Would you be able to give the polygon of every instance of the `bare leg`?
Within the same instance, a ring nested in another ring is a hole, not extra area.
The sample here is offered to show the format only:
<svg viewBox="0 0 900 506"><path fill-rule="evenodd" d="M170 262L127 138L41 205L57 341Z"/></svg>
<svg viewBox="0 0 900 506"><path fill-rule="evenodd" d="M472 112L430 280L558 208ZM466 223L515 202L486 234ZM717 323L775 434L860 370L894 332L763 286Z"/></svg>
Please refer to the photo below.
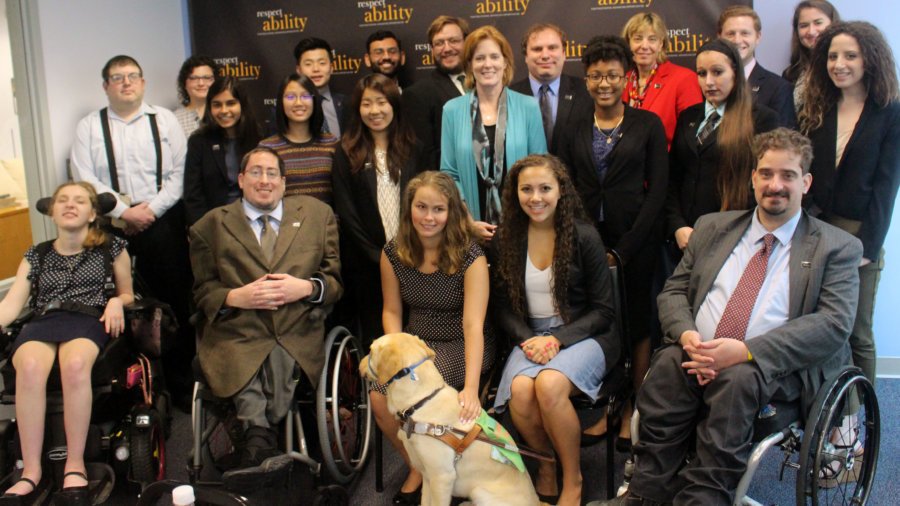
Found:
<svg viewBox="0 0 900 506"><path fill-rule="evenodd" d="M561 506L577 506L581 504L582 480L580 465L580 421L569 398L575 388L568 378L561 372L547 369L539 373L535 380L535 391L546 429L556 451L562 467L563 475L563 487L557 504Z"/></svg>
<svg viewBox="0 0 900 506"><path fill-rule="evenodd" d="M409 457L404 446L397 435L401 424L388 410L385 396L375 391L371 391L369 396L376 422L382 432L388 439L401 456L409 469L409 474L399 490L402 492L413 492L422 484L422 474L411 466Z"/></svg>
<svg viewBox="0 0 900 506"><path fill-rule="evenodd" d="M88 339L78 338L59 345L59 357L64 406L64 423L66 435L67 449L66 473L74 471L85 473L84 453L87 434L91 416L92 402L91 369L99 353L97 345ZM64 479L63 488L88 485L86 480L79 476L71 475Z"/></svg>
<svg viewBox="0 0 900 506"><path fill-rule="evenodd" d="M508 404L514 425L527 444L538 451L549 453L553 451L550 439L545 430L535 391L535 380L525 376L516 376L511 383L511 396ZM556 468L554 463L540 461L535 487L538 493L542 495L552 496L557 495Z"/></svg>
<svg viewBox="0 0 900 506"><path fill-rule="evenodd" d="M15 407L24 465L22 476L38 484L42 476L41 457L46 410L46 391L47 379L56 356L56 344L31 341L25 343L19 347L12 359L16 372L16 394L17 400ZM31 493L32 487L26 482L15 483L7 492L21 495Z"/></svg>

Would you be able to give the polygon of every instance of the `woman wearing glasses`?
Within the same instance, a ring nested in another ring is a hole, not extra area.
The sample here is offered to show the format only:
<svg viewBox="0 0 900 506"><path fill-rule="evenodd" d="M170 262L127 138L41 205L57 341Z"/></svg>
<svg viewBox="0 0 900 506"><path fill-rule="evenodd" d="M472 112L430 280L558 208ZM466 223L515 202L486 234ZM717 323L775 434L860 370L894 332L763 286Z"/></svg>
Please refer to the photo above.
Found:
<svg viewBox="0 0 900 506"><path fill-rule="evenodd" d="M322 108L322 99L317 91L314 83L307 77L295 73L285 78L279 88L277 96L276 115L277 134L261 141L259 145L275 150L285 163L286 175L286 185L285 196L300 194L312 196L332 206L332 165L335 153L339 146L337 138L331 134L323 133L324 115Z"/></svg>
<svg viewBox="0 0 900 506"><path fill-rule="evenodd" d="M210 57L195 55L184 61L179 72L177 82L177 88L180 102L174 113L187 138L200 127L202 118L204 118L208 91L215 79L216 64Z"/></svg>
<svg viewBox="0 0 900 506"><path fill-rule="evenodd" d="M656 260L661 243L661 213L665 200L668 176L668 159L665 130L657 114L626 105L621 98L633 57L626 41L620 37L602 36L591 40L582 57L585 70L585 83L594 103L593 121L582 125L562 142L560 155L569 167L586 211L598 229L606 247L616 251L623 262L628 298L628 312L626 316L633 348L635 388L639 387L649 364L649 315L651 311L651 286ZM585 432L583 444L595 444L607 430L605 418ZM624 441L630 438L629 423L624 420L619 435ZM615 265L614 257L607 253L609 265Z"/></svg>

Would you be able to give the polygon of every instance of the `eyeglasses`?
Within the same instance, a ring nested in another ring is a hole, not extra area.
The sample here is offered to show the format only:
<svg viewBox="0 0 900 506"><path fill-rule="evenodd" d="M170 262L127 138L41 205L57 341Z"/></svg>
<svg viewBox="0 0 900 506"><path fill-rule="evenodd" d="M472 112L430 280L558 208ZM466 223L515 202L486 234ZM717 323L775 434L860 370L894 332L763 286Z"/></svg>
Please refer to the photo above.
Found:
<svg viewBox="0 0 900 506"><path fill-rule="evenodd" d="M616 74L610 74L606 75L598 74L589 74L584 78L588 81L593 84L599 84L606 80L610 85L614 85L618 83L624 76Z"/></svg>
<svg viewBox="0 0 900 506"><path fill-rule="evenodd" d="M277 169L264 169L257 167L255 167L244 171L245 177L249 177L255 180L261 179L264 174L267 180L276 180L281 178L281 172Z"/></svg>
<svg viewBox="0 0 900 506"><path fill-rule="evenodd" d="M119 84L123 83L126 79L130 82L135 82L142 79L142 74L137 72L125 74L113 74L108 76L108 82L115 84Z"/></svg>
<svg viewBox="0 0 900 506"><path fill-rule="evenodd" d="M462 44L464 39L459 37L452 37L454 38L434 40L432 43L432 46L437 49L441 49L446 45L457 45Z"/></svg>
<svg viewBox="0 0 900 506"><path fill-rule="evenodd" d="M191 75L187 77L187 81L198 81L208 83L214 82L215 77L211 75Z"/></svg>
<svg viewBox="0 0 900 506"><path fill-rule="evenodd" d="M314 97L312 94L302 94L298 95L296 94L290 93L283 96L283 100L286 102L293 102L299 99L306 101L312 101Z"/></svg>

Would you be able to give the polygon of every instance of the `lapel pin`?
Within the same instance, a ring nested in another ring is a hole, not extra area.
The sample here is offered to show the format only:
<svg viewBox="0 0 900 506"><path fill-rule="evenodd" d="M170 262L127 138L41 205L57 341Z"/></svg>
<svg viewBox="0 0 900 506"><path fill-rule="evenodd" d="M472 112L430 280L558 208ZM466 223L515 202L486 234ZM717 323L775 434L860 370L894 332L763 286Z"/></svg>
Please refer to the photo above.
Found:
<svg viewBox="0 0 900 506"><path fill-rule="evenodd" d="M212 146L212 150L214 151L218 151L220 150L220 146L219 144L215 144Z"/></svg>
<svg viewBox="0 0 900 506"><path fill-rule="evenodd" d="M655 89L660 89L662 88L662 84L660 83L655 83L654 86Z"/></svg>
<svg viewBox="0 0 900 506"><path fill-rule="evenodd" d="M760 87L758 86L753 86L752 89L753 92L756 93L759 91Z"/></svg>
<svg viewBox="0 0 900 506"><path fill-rule="evenodd" d="M804 268L811 268L811 262L809 261L801 261L801 267Z"/></svg>
<svg viewBox="0 0 900 506"><path fill-rule="evenodd" d="M569 101L573 99L573 95L571 94L566 94L563 99Z"/></svg>
<svg viewBox="0 0 900 506"><path fill-rule="evenodd" d="M292 225L295 228L299 228L300 226L300 222L293 222Z"/></svg>

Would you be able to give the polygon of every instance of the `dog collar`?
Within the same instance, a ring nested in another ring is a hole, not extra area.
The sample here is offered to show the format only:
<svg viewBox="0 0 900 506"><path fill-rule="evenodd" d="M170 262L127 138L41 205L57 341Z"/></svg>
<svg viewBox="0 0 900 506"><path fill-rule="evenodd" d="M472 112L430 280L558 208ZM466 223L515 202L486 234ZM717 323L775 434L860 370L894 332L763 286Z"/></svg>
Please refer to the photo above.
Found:
<svg viewBox="0 0 900 506"><path fill-rule="evenodd" d="M386 387L395 381L401 379L409 374L412 381L418 381L418 378L415 373L415 369L430 359L426 356L414 364L403 368L397 372L394 376L387 381L384 385ZM375 374L371 366L371 362L369 362L369 370L374 376Z"/></svg>
<svg viewBox="0 0 900 506"><path fill-rule="evenodd" d="M424 406L428 402L434 398L446 385L441 385L427 396L417 402L411 406L402 411L397 413L397 415L400 419L402 421L406 422L416 411Z"/></svg>

